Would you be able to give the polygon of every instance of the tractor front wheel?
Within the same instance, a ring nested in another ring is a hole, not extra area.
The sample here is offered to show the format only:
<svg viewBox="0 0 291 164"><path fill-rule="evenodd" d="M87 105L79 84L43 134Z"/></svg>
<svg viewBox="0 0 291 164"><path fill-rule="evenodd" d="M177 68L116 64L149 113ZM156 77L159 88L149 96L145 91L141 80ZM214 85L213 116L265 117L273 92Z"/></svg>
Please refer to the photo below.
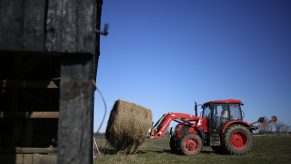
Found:
<svg viewBox="0 0 291 164"><path fill-rule="evenodd" d="M184 136L183 136L182 140L180 142L180 148L181 152L185 155L195 155L199 153L200 153L202 146L202 141L199 135L195 134L188 134Z"/></svg>
<svg viewBox="0 0 291 164"><path fill-rule="evenodd" d="M245 154L251 149L252 145L252 135L249 129L246 127L242 125L232 125L234 126L230 126L226 131L223 136L223 144L224 150L228 153L236 155L241 155Z"/></svg>

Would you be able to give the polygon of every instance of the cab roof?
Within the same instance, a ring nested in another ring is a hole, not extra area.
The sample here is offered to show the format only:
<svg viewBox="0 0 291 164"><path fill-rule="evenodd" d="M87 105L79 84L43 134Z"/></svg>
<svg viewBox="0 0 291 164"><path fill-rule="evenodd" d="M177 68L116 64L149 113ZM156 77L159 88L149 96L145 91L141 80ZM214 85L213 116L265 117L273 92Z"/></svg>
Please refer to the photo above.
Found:
<svg viewBox="0 0 291 164"><path fill-rule="evenodd" d="M210 101L204 104L243 104L242 101L235 99L227 99L223 100L218 100Z"/></svg>

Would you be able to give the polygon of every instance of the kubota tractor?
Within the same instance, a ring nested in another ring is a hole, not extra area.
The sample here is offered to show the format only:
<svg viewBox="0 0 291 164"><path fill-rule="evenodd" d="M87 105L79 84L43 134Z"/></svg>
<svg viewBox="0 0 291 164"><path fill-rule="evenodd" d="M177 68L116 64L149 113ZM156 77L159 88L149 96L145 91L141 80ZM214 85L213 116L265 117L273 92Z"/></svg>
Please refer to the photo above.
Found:
<svg viewBox="0 0 291 164"><path fill-rule="evenodd" d="M262 117L257 121L252 123L250 123L243 121L244 114L240 108L243 104L240 100L229 99L225 100L210 101L201 105L202 109L201 117L197 115L197 105L195 102L195 115L179 113L172 113L164 114L150 130L149 134L149 138L159 139L163 136L169 127L172 120L178 123L173 131L171 127L170 134L170 147L172 152L179 153L186 155L193 155L199 153L203 146L210 146L216 149L222 150L227 153L238 155L246 154L252 148L253 140L252 131L277 120L276 116L273 116L271 120L265 123ZM256 122L260 125L255 126Z"/></svg>

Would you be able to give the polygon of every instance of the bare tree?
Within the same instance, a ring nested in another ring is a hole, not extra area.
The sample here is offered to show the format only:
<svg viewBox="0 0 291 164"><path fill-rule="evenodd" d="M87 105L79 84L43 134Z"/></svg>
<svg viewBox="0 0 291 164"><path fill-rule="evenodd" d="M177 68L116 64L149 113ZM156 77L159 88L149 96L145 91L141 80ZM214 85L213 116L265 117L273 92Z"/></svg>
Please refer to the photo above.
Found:
<svg viewBox="0 0 291 164"><path fill-rule="evenodd" d="M274 128L275 126L275 132L278 134L282 133L282 131L284 127L285 126L287 125L280 121L278 122L276 122Z"/></svg>
<svg viewBox="0 0 291 164"><path fill-rule="evenodd" d="M271 124L266 125L265 127L263 127L261 131L263 132L261 133L266 133L264 134L269 133L273 133L273 129ZM264 123L269 121L270 119L265 116L264 117Z"/></svg>
<svg viewBox="0 0 291 164"><path fill-rule="evenodd" d="M282 133L284 133L288 134L289 131L291 127L289 126L291 125L284 124L284 126L282 128Z"/></svg>

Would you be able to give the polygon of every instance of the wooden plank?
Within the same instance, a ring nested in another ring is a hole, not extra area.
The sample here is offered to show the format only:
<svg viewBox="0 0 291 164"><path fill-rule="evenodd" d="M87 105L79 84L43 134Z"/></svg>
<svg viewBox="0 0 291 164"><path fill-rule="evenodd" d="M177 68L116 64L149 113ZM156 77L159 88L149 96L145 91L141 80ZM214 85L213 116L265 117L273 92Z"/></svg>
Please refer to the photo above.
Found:
<svg viewBox="0 0 291 164"><path fill-rule="evenodd" d="M22 162L25 161L25 163L29 164L33 164L36 162L33 162L33 156L31 155L23 154L22 156L23 160L21 160ZM16 158L16 162L19 162L17 160Z"/></svg>
<svg viewBox="0 0 291 164"><path fill-rule="evenodd" d="M63 23L62 30L59 34L61 37L61 47L60 51L63 52L77 52L77 44L78 44L76 39L78 34L77 28L78 10L77 11L78 5L78 0L63 0L62 3L63 1L61 8L63 14L62 17L62 25Z"/></svg>
<svg viewBox="0 0 291 164"><path fill-rule="evenodd" d="M100 3L100 0L23 0L0 0L0 50L26 51L39 52L39 54L45 54L41 52L75 53L87 53L94 54L95 52L97 42L96 41L96 37L100 37L95 32L97 20L99 22L100 17L96 18L96 3ZM100 9L99 5L97 9Z"/></svg>
<svg viewBox="0 0 291 164"><path fill-rule="evenodd" d="M40 160L38 161L40 161L39 164L56 164L57 162L57 158L56 154L50 154L46 155L40 154L33 154L35 155L33 156L38 155Z"/></svg>
<svg viewBox="0 0 291 164"><path fill-rule="evenodd" d="M15 149L15 153L27 154L42 153L55 153L57 149L53 147L42 148L26 147L16 147Z"/></svg>
<svg viewBox="0 0 291 164"><path fill-rule="evenodd" d="M24 6L23 20L24 18L23 25L23 41L22 39L23 45L23 50L36 51L40 51L40 52L44 51L45 30L45 26L46 0L27 0L25 1L24 2Z"/></svg>
<svg viewBox="0 0 291 164"><path fill-rule="evenodd" d="M60 101L60 112L58 132L58 164L65 164L69 163L76 164L92 164L92 155L93 119L93 99L94 87L92 81L94 79L93 56L93 54L89 59L79 58L77 56L73 56L65 59L63 59L61 67Z"/></svg>
<svg viewBox="0 0 291 164"><path fill-rule="evenodd" d="M23 17L23 1L15 0L1 0L0 3L0 50L20 50L22 46L22 37Z"/></svg>
<svg viewBox="0 0 291 164"><path fill-rule="evenodd" d="M95 31L96 25L96 12L96 0L79 0L78 3L78 10L77 29L78 34L77 39L77 49L78 47L77 51L80 52L89 52L94 55L97 42L96 44L96 35Z"/></svg>
<svg viewBox="0 0 291 164"><path fill-rule="evenodd" d="M34 112L6 112L1 111L0 114L0 118L19 118L36 119L45 118L49 119L54 118L59 118L59 112L35 112L37 110L32 111Z"/></svg>
<svg viewBox="0 0 291 164"><path fill-rule="evenodd" d="M9 153L26 154L43 153L43 154L52 153L56 153L57 150L58 149L52 146L43 148L37 147L18 147L4 148L0 148L0 152L3 153Z"/></svg>
<svg viewBox="0 0 291 164"><path fill-rule="evenodd" d="M72 18L77 14L75 12L74 14L67 18L64 16L68 16L67 11L72 10L72 5L68 4L67 5L69 6L65 6L65 2L68 3L67 0L49 0L48 4L47 17L47 22L46 26L47 30L46 43L46 50L49 52L62 52L68 50L68 52L73 52L76 48L71 46L75 46L74 44L70 45L68 44L74 42L74 38L70 38L76 36L76 28L68 29L65 33L63 28L72 27L73 24L66 24L70 22L70 21L66 21L64 20L69 19L73 22ZM71 37L67 38L67 42L61 42L66 40L62 38L67 37L68 33L69 34L73 35ZM63 44L70 47L68 47L64 48ZM71 3L75 3L75 0L72 0Z"/></svg>
<svg viewBox="0 0 291 164"><path fill-rule="evenodd" d="M20 80L1 80L0 78L0 88L45 88L54 89L58 88L59 84L59 80L53 81L54 80L49 80L45 81L45 80L40 81Z"/></svg>
<svg viewBox="0 0 291 164"><path fill-rule="evenodd" d="M49 155L43 154L0 154L0 162L4 164L40 164L56 164L57 162L57 156L54 154L47 154Z"/></svg>
<svg viewBox="0 0 291 164"><path fill-rule="evenodd" d="M96 18L95 11L96 1L94 0L49 0L48 6L47 17L47 22L46 29L47 27L46 46L46 50L49 52L78 53L88 53L95 54L95 42L96 44L95 29Z"/></svg>
<svg viewBox="0 0 291 164"><path fill-rule="evenodd" d="M19 51L23 50L34 51L40 51L40 52L44 51L45 33L45 12L46 12L45 8L46 0L1 0L0 3L0 50L12 50Z"/></svg>

